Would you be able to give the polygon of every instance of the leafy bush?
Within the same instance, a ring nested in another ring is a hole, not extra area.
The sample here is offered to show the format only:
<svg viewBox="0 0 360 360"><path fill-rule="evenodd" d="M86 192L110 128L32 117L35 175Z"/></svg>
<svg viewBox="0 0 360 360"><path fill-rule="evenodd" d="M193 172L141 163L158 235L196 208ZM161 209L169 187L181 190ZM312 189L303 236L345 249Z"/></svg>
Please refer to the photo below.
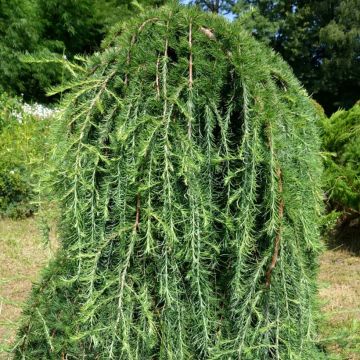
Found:
<svg viewBox="0 0 360 360"><path fill-rule="evenodd" d="M338 211L341 215L340 221L344 224L355 218L360 218L360 101L347 111L341 110L336 112L329 118L323 118L322 122L323 126L323 149L328 153L325 160L324 184L326 193L326 197L329 210Z"/></svg>
<svg viewBox="0 0 360 360"><path fill-rule="evenodd" d="M61 250L44 273L40 284L36 285L24 311L24 318L15 350L15 359L209 359L323 359L322 351L315 344L317 310L315 301L317 256L321 248L318 233L318 218L321 208L319 142L313 106L289 68L277 55L259 44L236 24L217 16L178 6L170 6L146 14L129 23L123 31L110 41L115 45L86 62L86 73L58 90L73 89L63 100L61 115L56 121L53 188L59 202Z"/></svg>
<svg viewBox="0 0 360 360"><path fill-rule="evenodd" d="M40 118L35 115L28 114L24 111L22 102L14 98L10 98L5 94L0 95L0 215L18 218L31 215L35 209L35 205L33 204L35 189L37 183L39 167L43 164L47 150L46 136L49 120Z"/></svg>
<svg viewBox="0 0 360 360"><path fill-rule="evenodd" d="M7 127L12 125L14 123L19 122L16 118L15 114L19 114L22 112L22 108L21 103L18 98L8 96L6 93L2 92L0 94L0 133Z"/></svg>

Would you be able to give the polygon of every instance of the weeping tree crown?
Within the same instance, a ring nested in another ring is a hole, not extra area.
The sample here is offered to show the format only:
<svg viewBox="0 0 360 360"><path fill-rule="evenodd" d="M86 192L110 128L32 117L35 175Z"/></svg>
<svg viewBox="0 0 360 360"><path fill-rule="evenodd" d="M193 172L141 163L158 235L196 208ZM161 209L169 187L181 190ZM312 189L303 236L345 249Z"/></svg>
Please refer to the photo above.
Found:
<svg viewBox="0 0 360 360"><path fill-rule="evenodd" d="M52 184L62 212L60 228L61 248L56 257L44 272L27 305L15 352L16 359L285 359L319 359L323 356L315 343L316 327L315 280L320 244L317 231L320 202L318 183L321 168L318 156L319 141L315 125L315 113L307 95L284 62L272 52L260 45L235 24L215 15L202 13L195 9L171 5L128 23L122 33L114 38L108 49L88 60L85 75L60 90L73 89L64 99L56 130L55 171Z"/></svg>

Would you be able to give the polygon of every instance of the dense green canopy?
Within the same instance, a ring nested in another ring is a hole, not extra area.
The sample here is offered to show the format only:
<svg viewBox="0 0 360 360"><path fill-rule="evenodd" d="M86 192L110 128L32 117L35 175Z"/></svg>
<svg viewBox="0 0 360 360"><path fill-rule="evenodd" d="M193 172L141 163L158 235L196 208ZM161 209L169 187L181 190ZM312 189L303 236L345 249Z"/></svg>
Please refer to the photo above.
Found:
<svg viewBox="0 0 360 360"><path fill-rule="evenodd" d="M133 20L103 53L92 57L86 65L86 75L57 90L73 89L64 99L55 134L55 167L52 185L62 213L60 227L61 250L45 271L26 306L15 352L15 359L284 359L321 359L322 355L316 344L316 286L317 256L321 248L318 235L318 216L321 209L318 182L322 174L318 155L319 145L314 109L307 95L284 62L272 52L259 44L236 25L218 16L179 6L169 6Z"/></svg>

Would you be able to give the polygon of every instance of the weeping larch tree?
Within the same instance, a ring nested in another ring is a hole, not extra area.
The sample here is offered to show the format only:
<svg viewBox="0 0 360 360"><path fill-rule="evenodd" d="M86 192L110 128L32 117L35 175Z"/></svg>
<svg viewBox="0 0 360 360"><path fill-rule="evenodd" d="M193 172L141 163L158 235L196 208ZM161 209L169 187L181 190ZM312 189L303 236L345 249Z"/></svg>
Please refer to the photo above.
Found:
<svg viewBox="0 0 360 360"><path fill-rule="evenodd" d="M317 256L321 249L318 232L318 217L321 212L319 142L313 105L287 65L275 53L259 44L236 24L216 15L203 13L194 8L171 5L131 20L101 54L96 54L86 62L85 73L58 91L72 90L63 99L55 131L54 170L52 174L52 186L61 210L59 230L61 246L55 258L44 271L25 308L14 352L16 359L142 359L321 359L323 355L316 343L316 288Z"/></svg>

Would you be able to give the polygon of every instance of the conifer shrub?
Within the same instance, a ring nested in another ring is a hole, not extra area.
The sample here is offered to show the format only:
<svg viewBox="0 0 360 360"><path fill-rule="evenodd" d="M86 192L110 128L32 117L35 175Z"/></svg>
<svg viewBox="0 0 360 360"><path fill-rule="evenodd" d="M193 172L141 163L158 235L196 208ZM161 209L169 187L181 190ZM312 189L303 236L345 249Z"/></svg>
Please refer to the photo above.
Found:
<svg viewBox="0 0 360 360"><path fill-rule="evenodd" d="M322 122L323 128L323 148L328 154L325 160L324 182L328 209L336 212L340 215L339 219L339 223L343 225L348 225L351 220L360 219L360 171L359 167L360 161L360 102L357 102L349 111L339 110L329 118L324 118Z"/></svg>
<svg viewBox="0 0 360 360"><path fill-rule="evenodd" d="M95 55L88 60L85 75L57 91L72 90L64 99L54 135L56 142L52 180L54 195L59 201L61 215L60 228L61 249L46 269L26 305L15 349L15 359L322 359L322 354L316 344L316 290L317 256L321 249L318 233L318 219L321 208L319 144L314 107L286 64L277 55L260 45L236 24L218 16L202 13L192 8L169 6L134 19L103 53Z"/></svg>

